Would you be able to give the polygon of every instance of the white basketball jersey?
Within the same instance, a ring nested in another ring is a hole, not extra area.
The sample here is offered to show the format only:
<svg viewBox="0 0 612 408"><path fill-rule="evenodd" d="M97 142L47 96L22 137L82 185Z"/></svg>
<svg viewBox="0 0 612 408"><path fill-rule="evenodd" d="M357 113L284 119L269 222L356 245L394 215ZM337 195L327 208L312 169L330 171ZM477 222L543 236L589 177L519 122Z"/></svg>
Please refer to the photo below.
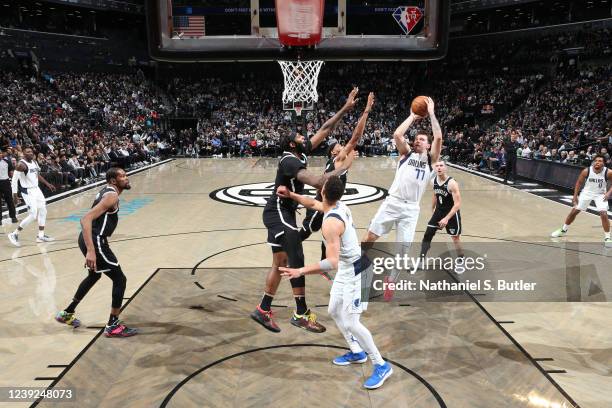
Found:
<svg viewBox="0 0 612 408"><path fill-rule="evenodd" d="M25 160L21 160L21 163L24 163L27 167L27 172L23 172L19 173L19 182L22 188L31 188L38 187L39 184L38 177L40 169L35 160L29 163Z"/></svg>
<svg viewBox="0 0 612 408"><path fill-rule="evenodd" d="M580 194L587 194L591 196L597 196L602 195L606 193L607 185L607 168L605 167L597 174L591 165L588 169L588 174L583 188Z"/></svg>
<svg viewBox="0 0 612 408"><path fill-rule="evenodd" d="M402 158L401 158L398 164L393 182L389 190L389 195L402 200L419 203L427 186L431 181L433 174L433 170L431 166L431 160L428 152L420 154L412 151Z"/></svg>
<svg viewBox="0 0 612 408"><path fill-rule="evenodd" d="M339 200L335 207L324 214L324 220L330 217L338 218L344 222L345 228L343 235L341 237L339 260L344 263L352 263L361 258L361 248L358 236L354 226L351 212L347 206Z"/></svg>

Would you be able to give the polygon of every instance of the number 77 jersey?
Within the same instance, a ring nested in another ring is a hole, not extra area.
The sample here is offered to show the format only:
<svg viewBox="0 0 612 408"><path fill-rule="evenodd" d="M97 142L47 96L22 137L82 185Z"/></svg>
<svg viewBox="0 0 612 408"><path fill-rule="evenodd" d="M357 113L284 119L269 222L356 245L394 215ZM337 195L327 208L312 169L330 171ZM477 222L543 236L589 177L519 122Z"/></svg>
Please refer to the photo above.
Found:
<svg viewBox="0 0 612 408"><path fill-rule="evenodd" d="M400 158L396 169L396 173L392 184L389 190L389 195L399 199L411 202L419 203L427 186L434 175L430 156L429 152L419 153L413 151Z"/></svg>

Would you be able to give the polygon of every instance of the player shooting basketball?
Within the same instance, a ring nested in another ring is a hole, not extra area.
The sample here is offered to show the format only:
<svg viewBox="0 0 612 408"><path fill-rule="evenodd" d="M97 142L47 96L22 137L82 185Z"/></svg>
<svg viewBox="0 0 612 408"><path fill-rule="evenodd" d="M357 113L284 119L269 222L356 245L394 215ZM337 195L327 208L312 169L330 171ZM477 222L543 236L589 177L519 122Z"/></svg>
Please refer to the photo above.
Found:
<svg viewBox="0 0 612 408"><path fill-rule="evenodd" d="M417 97L414 102L422 100L426 107L413 104L410 115L396 130L393 135L400 157L388 196L379 208L370 225L362 244L364 250L369 249L378 238L389 233L395 225L399 247L397 251L406 254L413 240L420 211L419 204L426 187L432 178L433 172L432 164L439 160L442 144L442 132L434 111L434 102L431 98ZM412 149L405 138L405 134L414 123L425 116L429 116L433 133L433 140L430 145L428 134L417 133ZM386 279L393 282L397 277L398 271L394 271L393 275ZM421 109L418 116L414 111L415 106Z"/></svg>

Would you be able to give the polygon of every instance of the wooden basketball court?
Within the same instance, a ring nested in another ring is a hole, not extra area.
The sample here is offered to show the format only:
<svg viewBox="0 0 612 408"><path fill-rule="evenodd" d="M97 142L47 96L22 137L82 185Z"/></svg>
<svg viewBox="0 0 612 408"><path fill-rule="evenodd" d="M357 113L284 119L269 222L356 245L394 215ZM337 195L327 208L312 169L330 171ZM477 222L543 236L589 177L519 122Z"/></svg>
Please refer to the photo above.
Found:
<svg viewBox="0 0 612 408"><path fill-rule="evenodd" d="M50 204L47 231L58 240L45 245L35 243L35 228L30 226L21 234L22 248L11 247L4 233L0 236L1 304L4 310L0 324L0 387L48 387L74 390L78 407L230 406L423 407L612 407L612 337L612 309L608 303L537 303L464 301L451 303L413 302L408 306L395 303L372 303L362 319L372 332L383 356L393 364L394 374L381 389L367 392L360 386L371 370L371 365L335 367L330 359L345 352L346 344L327 314L329 282L316 276L307 278L307 301L328 329L324 334L311 334L291 326L288 321L294 307L288 283L282 282L273 304L282 333L269 333L248 318L262 294L264 278L271 256L261 218L262 209L247 202L232 204L210 198L210 193L227 187L273 181L277 163L276 159L179 159L131 176L132 190L123 192L119 225L110 242L129 280L122 319L142 332L131 339L107 339L100 335L110 309L111 281L103 277L76 310L84 326L74 330L53 321L53 314L67 305L83 275L84 260L76 244L78 220L90 206L96 189ZM470 242L510 240L528 243L547 242L549 233L560 225L570 207L455 169L450 170L462 188L463 241ZM348 182L388 188L393 178L395 161L391 158L364 158L355 161ZM600 242L602 234L598 216L582 214L572 226L567 241ZM359 234L364 233L381 200L351 206ZM304 245L307 263L318 259L320 236L317 232ZM422 204L417 236L419 241L430 214L428 191ZM322 173L323 160L314 157L309 169ZM69 403L44 401L37 404L65 406ZM450 241L446 234L437 234L435 241ZM378 197L374 189L365 191L365 197ZM264 193L254 188L250 193L255 199ZM27 406L31 403L11 403L6 406ZM603 292L601 300L607 300L611 293ZM596 274L610 273L598 268Z"/></svg>

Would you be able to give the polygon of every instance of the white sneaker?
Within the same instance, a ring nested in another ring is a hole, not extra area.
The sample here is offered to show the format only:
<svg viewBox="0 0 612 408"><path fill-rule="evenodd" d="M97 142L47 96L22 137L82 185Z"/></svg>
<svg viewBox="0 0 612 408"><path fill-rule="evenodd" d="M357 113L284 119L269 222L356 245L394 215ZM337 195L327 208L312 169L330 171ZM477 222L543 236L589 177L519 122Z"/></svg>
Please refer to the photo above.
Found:
<svg viewBox="0 0 612 408"><path fill-rule="evenodd" d="M7 235L9 240L14 246L19 247L21 246L19 242L19 238L18 235L13 232L14 233L10 233Z"/></svg>
<svg viewBox="0 0 612 408"><path fill-rule="evenodd" d="M45 235L42 236L44 237L37 237L36 240L37 243L49 242L53 242L55 239L49 236Z"/></svg>
<svg viewBox="0 0 612 408"><path fill-rule="evenodd" d="M610 238L605 238L604 242L604 246L607 248L612 248L612 239Z"/></svg>
<svg viewBox="0 0 612 408"><path fill-rule="evenodd" d="M551 233L551 237L554 238L558 238L566 235L567 231L563 231L563 230L564 229L560 228Z"/></svg>

